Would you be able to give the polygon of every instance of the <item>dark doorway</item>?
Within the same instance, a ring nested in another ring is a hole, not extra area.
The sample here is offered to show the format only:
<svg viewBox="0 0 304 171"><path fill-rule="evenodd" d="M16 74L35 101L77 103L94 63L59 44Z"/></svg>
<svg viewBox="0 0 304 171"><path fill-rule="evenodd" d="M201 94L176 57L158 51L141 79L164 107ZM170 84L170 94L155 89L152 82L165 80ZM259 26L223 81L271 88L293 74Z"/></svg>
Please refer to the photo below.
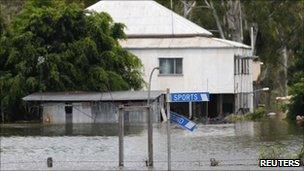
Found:
<svg viewBox="0 0 304 171"><path fill-rule="evenodd" d="M73 114L72 116L73 107L71 106L65 106L66 121L66 124L68 124L72 123L73 116L72 118Z"/></svg>

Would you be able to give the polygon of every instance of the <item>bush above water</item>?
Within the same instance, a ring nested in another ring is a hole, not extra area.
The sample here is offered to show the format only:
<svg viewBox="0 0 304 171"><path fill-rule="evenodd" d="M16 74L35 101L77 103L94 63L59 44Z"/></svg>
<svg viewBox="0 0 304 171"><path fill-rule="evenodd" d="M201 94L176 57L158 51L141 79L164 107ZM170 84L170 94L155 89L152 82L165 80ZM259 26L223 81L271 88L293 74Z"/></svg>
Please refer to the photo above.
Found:
<svg viewBox="0 0 304 171"><path fill-rule="evenodd" d="M233 114L229 115L224 119L228 122L232 122L233 123L239 121L258 121L264 118L265 118L266 114L265 109L260 107L256 109L255 108L254 112L245 114L243 115L239 115Z"/></svg>

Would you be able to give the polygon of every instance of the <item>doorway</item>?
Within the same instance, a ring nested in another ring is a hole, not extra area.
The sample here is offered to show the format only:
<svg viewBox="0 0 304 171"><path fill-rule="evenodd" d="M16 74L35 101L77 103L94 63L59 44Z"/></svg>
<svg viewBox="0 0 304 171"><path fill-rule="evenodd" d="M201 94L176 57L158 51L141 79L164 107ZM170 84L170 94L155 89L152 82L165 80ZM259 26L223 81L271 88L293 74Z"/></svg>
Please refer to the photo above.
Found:
<svg viewBox="0 0 304 171"><path fill-rule="evenodd" d="M66 121L66 124L71 124L73 121L73 106L65 106Z"/></svg>

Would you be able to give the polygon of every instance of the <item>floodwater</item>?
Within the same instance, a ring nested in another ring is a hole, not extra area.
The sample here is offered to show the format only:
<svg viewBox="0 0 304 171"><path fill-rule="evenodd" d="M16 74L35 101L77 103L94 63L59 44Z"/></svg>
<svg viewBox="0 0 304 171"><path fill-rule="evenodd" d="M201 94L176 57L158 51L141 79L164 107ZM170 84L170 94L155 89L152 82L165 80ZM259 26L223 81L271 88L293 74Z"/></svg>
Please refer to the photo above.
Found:
<svg viewBox="0 0 304 171"><path fill-rule="evenodd" d="M155 124L153 132L154 160L154 168L148 168L144 165L147 158L147 129L145 125L126 125L124 142L125 148L124 154L125 167L118 167L118 147L117 124L91 124L57 125L25 124L18 124L14 125L1 125L1 137L0 170L109 170L167 170L167 148L166 139L167 137L165 124ZM270 119L262 122L245 122L233 124L224 124L206 125L200 124L197 130L190 132L183 130L176 126L172 126L171 134L172 160L172 170L249 170L247 169L255 170L259 169L258 164L259 151L262 147L274 145L279 145L284 146L287 156L293 156L297 153L304 142L304 132L303 128L275 119ZM48 157L53 157L53 168L48 168L46 162ZM214 167L210 166L210 158L214 158L220 163ZM275 170L280 169L288 170L291 168L271 168ZM292 169L303 170L304 168L301 167Z"/></svg>

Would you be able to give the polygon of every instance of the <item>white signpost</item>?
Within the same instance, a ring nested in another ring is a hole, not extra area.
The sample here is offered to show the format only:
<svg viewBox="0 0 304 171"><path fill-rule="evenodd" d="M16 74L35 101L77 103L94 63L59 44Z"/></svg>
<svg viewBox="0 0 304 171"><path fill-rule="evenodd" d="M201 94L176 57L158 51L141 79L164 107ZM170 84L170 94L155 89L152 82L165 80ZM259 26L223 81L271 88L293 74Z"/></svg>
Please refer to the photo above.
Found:
<svg viewBox="0 0 304 171"><path fill-rule="evenodd" d="M209 101L209 93L207 92L186 92L174 93L170 93L170 89L168 88L166 92L166 102L167 122L167 145L168 165L168 170L170 171L171 169L171 148L170 121L171 123L170 114L171 116L170 107L170 101L171 103L178 102L187 102L191 103L192 102L196 102ZM172 122L178 124L188 130L192 131L195 129L195 125L193 125L193 122L175 113L172 113Z"/></svg>

